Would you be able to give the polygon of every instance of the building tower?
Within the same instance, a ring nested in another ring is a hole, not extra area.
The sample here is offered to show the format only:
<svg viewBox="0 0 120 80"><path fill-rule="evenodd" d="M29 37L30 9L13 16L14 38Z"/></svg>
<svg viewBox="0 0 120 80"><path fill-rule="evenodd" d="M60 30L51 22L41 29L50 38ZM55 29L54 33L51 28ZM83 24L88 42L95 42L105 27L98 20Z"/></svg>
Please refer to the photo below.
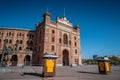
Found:
<svg viewBox="0 0 120 80"><path fill-rule="evenodd" d="M57 66L67 66L71 65L75 66L81 64L81 56L80 39L80 29L78 25L73 28L73 26L71 22L69 22L69 20L65 17L67 16L65 16L61 18L57 17L56 22L51 20L50 18L51 16L49 12L45 12L47 13L44 13L43 17L43 21L41 23L37 23L36 28L36 32L37 30L36 35L37 39L36 43L37 47L38 59L39 63L42 64L42 56L47 53L52 53L58 56L57 62Z"/></svg>

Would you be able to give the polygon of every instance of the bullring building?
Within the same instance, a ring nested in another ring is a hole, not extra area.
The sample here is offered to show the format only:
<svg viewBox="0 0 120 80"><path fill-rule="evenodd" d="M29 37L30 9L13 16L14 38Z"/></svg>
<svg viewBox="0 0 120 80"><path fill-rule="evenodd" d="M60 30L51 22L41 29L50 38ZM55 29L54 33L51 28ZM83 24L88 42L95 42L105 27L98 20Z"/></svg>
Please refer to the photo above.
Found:
<svg viewBox="0 0 120 80"><path fill-rule="evenodd" d="M13 51L13 53L6 56L5 58L9 64L10 61L12 66L30 65L41 65L42 63L42 56L47 53L51 53L59 57L57 58L56 62L57 66L67 66L71 65L76 66L81 64L81 55L80 38L80 27L77 25L73 27L72 23L65 17L67 16L65 16L61 18L57 17L55 22L50 19L51 18L51 14L48 12L47 12L43 14L43 20L42 22L36 23L36 30L24 29L16 28L0 27L0 60L1 60L4 43L4 40L7 39L7 43L6 45L7 47L15 45L17 42L18 44L17 50Z"/></svg>

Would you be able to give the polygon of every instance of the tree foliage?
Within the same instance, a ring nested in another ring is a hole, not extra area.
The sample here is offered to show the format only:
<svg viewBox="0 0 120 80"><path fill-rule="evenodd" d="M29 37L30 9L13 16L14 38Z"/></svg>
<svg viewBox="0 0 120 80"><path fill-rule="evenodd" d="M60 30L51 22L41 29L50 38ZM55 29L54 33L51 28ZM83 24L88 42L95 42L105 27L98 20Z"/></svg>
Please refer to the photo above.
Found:
<svg viewBox="0 0 120 80"><path fill-rule="evenodd" d="M120 57L116 56L111 56L107 58L111 59L110 60L111 65L120 65ZM95 59L82 59L82 63L85 64L97 64L97 60Z"/></svg>
<svg viewBox="0 0 120 80"><path fill-rule="evenodd" d="M116 56L113 56L109 57L109 58L112 65L120 65L120 58Z"/></svg>
<svg viewBox="0 0 120 80"><path fill-rule="evenodd" d="M85 64L97 64L97 61L92 59L82 59L82 63Z"/></svg>

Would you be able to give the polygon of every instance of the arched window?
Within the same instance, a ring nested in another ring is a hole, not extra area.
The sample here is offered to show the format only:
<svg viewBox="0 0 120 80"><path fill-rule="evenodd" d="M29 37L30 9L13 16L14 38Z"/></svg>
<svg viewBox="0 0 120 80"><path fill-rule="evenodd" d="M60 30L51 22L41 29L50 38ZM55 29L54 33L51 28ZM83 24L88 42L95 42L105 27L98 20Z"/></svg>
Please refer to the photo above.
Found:
<svg viewBox="0 0 120 80"><path fill-rule="evenodd" d="M21 36L21 32L19 35Z"/></svg>
<svg viewBox="0 0 120 80"><path fill-rule="evenodd" d="M16 40L16 43L19 43L19 40Z"/></svg>
<svg viewBox="0 0 120 80"><path fill-rule="evenodd" d="M33 50L31 46L30 48L31 52Z"/></svg>
<svg viewBox="0 0 120 80"><path fill-rule="evenodd" d="M7 35L8 37L8 32Z"/></svg>
<svg viewBox="0 0 120 80"><path fill-rule="evenodd" d="M29 47L26 47L27 50L29 50Z"/></svg>
<svg viewBox="0 0 120 80"><path fill-rule="evenodd" d="M14 33L12 33L12 36L14 36Z"/></svg>
<svg viewBox="0 0 120 80"><path fill-rule="evenodd" d="M12 40L10 38L9 43L12 43Z"/></svg>
<svg viewBox="0 0 120 80"><path fill-rule="evenodd" d="M8 43L8 39L3 40L7 43Z"/></svg>
<svg viewBox="0 0 120 80"><path fill-rule="evenodd" d="M24 41L20 40L20 44L24 43L22 42Z"/></svg>
<svg viewBox="0 0 120 80"><path fill-rule="evenodd" d="M11 36L11 32L9 32L9 36Z"/></svg>
<svg viewBox="0 0 120 80"><path fill-rule="evenodd" d="M63 42L64 44L68 44L68 38L67 34L64 34L63 37Z"/></svg>
<svg viewBox="0 0 120 80"><path fill-rule="evenodd" d="M19 50L22 50L22 47L19 47Z"/></svg>
<svg viewBox="0 0 120 80"><path fill-rule="evenodd" d="M30 41L30 45L33 45L33 41Z"/></svg>
<svg viewBox="0 0 120 80"><path fill-rule="evenodd" d="M75 48L77 45L75 41L75 43Z"/></svg>
<svg viewBox="0 0 120 80"><path fill-rule="evenodd" d="M52 31L53 35L55 32L53 29Z"/></svg>
<svg viewBox="0 0 120 80"><path fill-rule="evenodd" d="M52 42L55 42L55 38L53 36L52 38Z"/></svg>
<svg viewBox="0 0 120 80"><path fill-rule="evenodd" d="M75 41L76 40L76 36L74 36Z"/></svg>
<svg viewBox="0 0 120 80"><path fill-rule="evenodd" d="M0 35L3 35L3 32L0 32Z"/></svg>
<svg viewBox="0 0 120 80"><path fill-rule="evenodd" d="M19 36L19 33L17 33L17 36Z"/></svg>
<svg viewBox="0 0 120 80"><path fill-rule="evenodd" d="M29 39L27 42L27 45L29 45Z"/></svg>
<svg viewBox="0 0 120 80"><path fill-rule="evenodd" d="M29 34L27 34L27 37L29 37Z"/></svg>
<svg viewBox="0 0 120 80"><path fill-rule="evenodd" d="M24 37L24 34L21 35Z"/></svg>
<svg viewBox="0 0 120 80"><path fill-rule="evenodd" d="M61 38L59 38L59 43L61 43Z"/></svg>
<svg viewBox="0 0 120 80"><path fill-rule="evenodd" d="M71 45L71 41L69 41L69 45Z"/></svg>
<svg viewBox="0 0 120 80"><path fill-rule="evenodd" d="M32 35L32 38L34 38L34 35Z"/></svg>
<svg viewBox="0 0 120 80"><path fill-rule="evenodd" d="M75 54L77 54L77 49L75 49Z"/></svg>
<svg viewBox="0 0 120 80"><path fill-rule="evenodd" d="M75 59L75 62L78 62L78 59Z"/></svg>
<svg viewBox="0 0 120 80"><path fill-rule="evenodd" d="M54 51L54 45L52 45L51 50Z"/></svg>
<svg viewBox="0 0 120 80"><path fill-rule="evenodd" d="M32 35L33 34L29 34L30 39Z"/></svg>
<svg viewBox="0 0 120 80"><path fill-rule="evenodd" d="M0 44L2 41L2 39L0 39Z"/></svg>

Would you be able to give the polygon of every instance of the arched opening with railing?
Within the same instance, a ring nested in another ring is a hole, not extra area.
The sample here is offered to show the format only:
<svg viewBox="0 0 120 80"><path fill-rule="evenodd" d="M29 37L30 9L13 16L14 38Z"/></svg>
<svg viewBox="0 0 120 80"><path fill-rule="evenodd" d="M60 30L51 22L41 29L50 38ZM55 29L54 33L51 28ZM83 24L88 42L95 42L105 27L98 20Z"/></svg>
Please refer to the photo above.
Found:
<svg viewBox="0 0 120 80"><path fill-rule="evenodd" d="M30 55L26 55L24 59L24 65L26 66L30 66L31 56Z"/></svg>
<svg viewBox="0 0 120 80"><path fill-rule="evenodd" d="M66 50L63 50L63 66L69 66L69 54L68 50L64 49Z"/></svg>
<svg viewBox="0 0 120 80"><path fill-rule="evenodd" d="M12 66L17 66L18 60L18 56L16 55L12 55L11 60Z"/></svg>

